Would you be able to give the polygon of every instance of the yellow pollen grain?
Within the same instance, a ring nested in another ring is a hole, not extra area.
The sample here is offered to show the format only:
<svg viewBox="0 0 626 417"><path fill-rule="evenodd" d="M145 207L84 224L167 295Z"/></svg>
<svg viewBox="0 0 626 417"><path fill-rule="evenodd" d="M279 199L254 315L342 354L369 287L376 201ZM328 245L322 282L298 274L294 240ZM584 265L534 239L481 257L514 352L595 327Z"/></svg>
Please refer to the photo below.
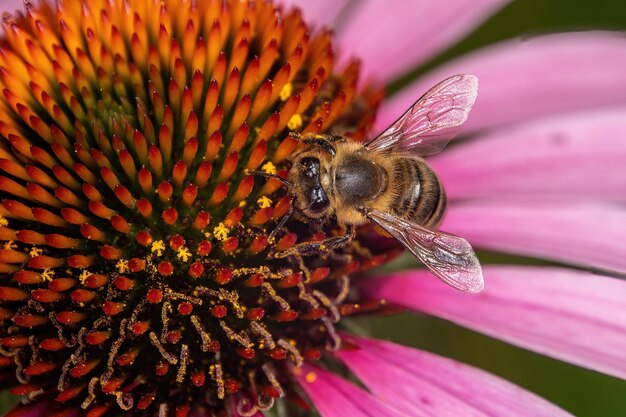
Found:
<svg viewBox="0 0 626 417"><path fill-rule="evenodd" d="M6 242L3 247L6 250L12 250L17 248L17 246L14 241L11 240Z"/></svg>
<svg viewBox="0 0 626 417"><path fill-rule="evenodd" d="M290 96L291 96L293 91L293 87L291 83L286 83L282 88L280 92L279 96L282 101L284 101L288 100Z"/></svg>
<svg viewBox="0 0 626 417"><path fill-rule="evenodd" d="M91 274L88 270L84 269L81 273L79 277L80 282L84 285L86 281Z"/></svg>
<svg viewBox="0 0 626 417"><path fill-rule="evenodd" d="M128 261L129 260L121 259L116 263L116 268L117 268L119 273L124 273L128 272Z"/></svg>
<svg viewBox="0 0 626 417"><path fill-rule="evenodd" d="M213 234L218 241L222 241L227 240L230 229L223 224L224 223L220 223L215 227L213 231Z"/></svg>
<svg viewBox="0 0 626 417"><path fill-rule="evenodd" d="M177 258L182 261L186 263L190 258L191 257L191 253L188 248L184 247L179 248L177 252Z"/></svg>
<svg viewBox="0 0 626 417"><path fill-rule="evenodd" d="M294 114L289 120L287 124L287 127L291 130L296 130L302 127L303 123L302 115L298 114Z"/></svg>
<svg viewBox="0 0 626 417"><path fill-rule="evenodd" d="M275 175L277 171L276 168L272 162L267 162L267 163L263 165L261 169L268 174L273 175Z"/></svg>
<svg viewBox="0 0 626 417"><path fill-rule="evenodd" d="M204 237L208 239L209 238L211 237L211 233L209 232L205 232L204 235Z"/></svg>
<svg viewBox="0 0 626 417"><path fill-rule="evenodd" d="M34 246L30 249L29 254L30 258L40 256L43 254L43 250Z"/></svg>
<svg viewBox="0 0 626 417"><path fill-rule="evenodd" d="M42 279L45 281L52 281L53 277L54 277L55 273L53 270L49 268L45 268L41 274Z"/></svg>
<svg viewBox="0 0 626 417"><path fill-rule="evenodd" d="M151 251L152 253L156 253L157 256L162 256L165 249L165 245L163 241L161 240L157 240L152 243L151 247Z"/></svg>
<svg viewBox="0 0 626 417"><path fill-rule="evenodd" d="M310 383L314 383L317 379L317 377L316 373L312 372L310 372L306 374L305 378L306 382Z"/></svg>
<svg viewBox="0 0 626 417"><path fill-rule="evenodd" d="M4 216L0 215L0 227L4 227L8 225L8 221Z"/></svg>
<svg viewBox="0 0 626 417"><path fill-rule="evenodd" d="M241 208L245 207L247 204L248 203L244 200L241 200L238 205Z"/></svg>
<svg viewBox="0 0 626 417"><path fill-rule="evenodd" d="M257 200L257 204L258 204L260 208L264 209L265 208L271 207L272 203L272 200L266 196L263 196Z"/></svg>

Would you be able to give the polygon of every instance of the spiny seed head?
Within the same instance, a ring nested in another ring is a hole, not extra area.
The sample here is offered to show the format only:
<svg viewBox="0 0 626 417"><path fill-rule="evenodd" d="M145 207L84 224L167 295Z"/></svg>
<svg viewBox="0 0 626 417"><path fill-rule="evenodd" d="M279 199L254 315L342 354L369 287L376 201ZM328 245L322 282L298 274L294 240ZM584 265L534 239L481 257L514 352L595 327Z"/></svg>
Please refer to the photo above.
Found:
<svg viewBox="0 0 626 417"><path fill-rule="evenodd" d="M89 416L114 415L131 410L134 415L185 416L193 407L221 416L228 407L237 407L242 415L270 408L275 397L298 397L291 371L305 360L318 360L341 345L334 327L342 315L359 310L359 304L346 304L350 274L383 261L387 255L376 253L365 234L343 249L314 256L274 256L302 242L317 241L338 232L336 224L316 225L303 218L291 220L276 234L269 236L293 203L280 180L249 176L250 169L284 177L289 169L289 157L300 144L289 130L314 133L330 130L360 141L371 125L380 93L374 89L357 92L358 65L354 62L336 70L330 32L310 32L298 10L286 12L269 1L79 0L70 2L28 4L26 13L5 17L0 54L0 379L26 402L52 402L48 416L80 408Z"/></svg>

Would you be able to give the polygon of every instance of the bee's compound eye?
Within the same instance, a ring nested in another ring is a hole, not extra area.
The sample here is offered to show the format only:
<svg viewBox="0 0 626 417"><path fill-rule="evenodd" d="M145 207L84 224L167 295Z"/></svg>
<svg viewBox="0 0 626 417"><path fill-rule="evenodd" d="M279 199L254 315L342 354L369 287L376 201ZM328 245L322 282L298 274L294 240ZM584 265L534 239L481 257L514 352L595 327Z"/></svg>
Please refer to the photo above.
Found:
<svg viewBox="0 0 626 417"><path fill-rule="evenodd" d="M326 194L321 187L315 187L310 190L309 199L311 203L309 209L311 212L318 213L322 212L328 208L329 202Z"/></svg>
<svg viewBox="0 0 626 417"><path fill-rule="evenodd" d="M320 164L318 159L313 157L306 157L299 162L302 167L302 172L305 177L310 178L316 178L319 176Z"/></svg>

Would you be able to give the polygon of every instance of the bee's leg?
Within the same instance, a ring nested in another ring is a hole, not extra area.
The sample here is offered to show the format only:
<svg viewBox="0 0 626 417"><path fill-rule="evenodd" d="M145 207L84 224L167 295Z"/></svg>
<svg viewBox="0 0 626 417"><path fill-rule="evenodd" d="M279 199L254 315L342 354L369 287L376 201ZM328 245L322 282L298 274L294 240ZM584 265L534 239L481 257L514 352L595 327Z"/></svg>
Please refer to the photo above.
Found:
<svg viewBox="0 0 626 417"><path fill-rule="evenodd" d="M269 242L273 241L276 236L277 233L282 229L293 213L294 211L294 203L293 198L287 212L281 219L273 231L272 231L268 237Z"/></svg>
<svg viewBox="0 0 626 417"><path fill-rule="evenodd" d="M334 237L325 239L320 242L320 249L325 251L330 250L338 249L348 244L355 238L356 234L356 228L351 225L346 227L345 234L342 236Z"/></svg>
<svg viewBox="0 0 626 417"><path fill-rule="evenodd" d="M280 258L284 258L296 254L302 255L304 256L317 254L331 251L343 247L352 241L356 235L356 231L355 227L351 225L346 228L346 232L345 235L328 238L318 242L310 242L297 244L284 251L275 253L273 257Z"/></svg>

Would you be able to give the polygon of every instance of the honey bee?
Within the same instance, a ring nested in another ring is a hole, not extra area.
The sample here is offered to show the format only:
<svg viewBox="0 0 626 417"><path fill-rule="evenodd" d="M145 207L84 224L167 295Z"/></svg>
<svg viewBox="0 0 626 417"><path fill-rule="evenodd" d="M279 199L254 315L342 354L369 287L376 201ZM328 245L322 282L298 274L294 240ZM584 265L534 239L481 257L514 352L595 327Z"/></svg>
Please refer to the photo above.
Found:
<svg viewBox="0 0 626 417"><path fill-rule="evenodd" d="M365 143L350 141L341 136L323 135L304 135L300 138L304 145L291 159L291 166L286 183L297 211L309 219L335 219L346 231L345 235L318 242L300 244L293 249L305 254L318 250L338 248L348 243L355 235L355 227L373 221L401 243L442 281L455 288L469 292L477 292L483 289L483 278L481 266L471 246L465 239L437 230L446 210L446 196L442 183L422 157L438 152L456 135L467 118L476 98L478 82L476 76L460 74L442 81L422 96L395 122L377 137Z"/></svg>

